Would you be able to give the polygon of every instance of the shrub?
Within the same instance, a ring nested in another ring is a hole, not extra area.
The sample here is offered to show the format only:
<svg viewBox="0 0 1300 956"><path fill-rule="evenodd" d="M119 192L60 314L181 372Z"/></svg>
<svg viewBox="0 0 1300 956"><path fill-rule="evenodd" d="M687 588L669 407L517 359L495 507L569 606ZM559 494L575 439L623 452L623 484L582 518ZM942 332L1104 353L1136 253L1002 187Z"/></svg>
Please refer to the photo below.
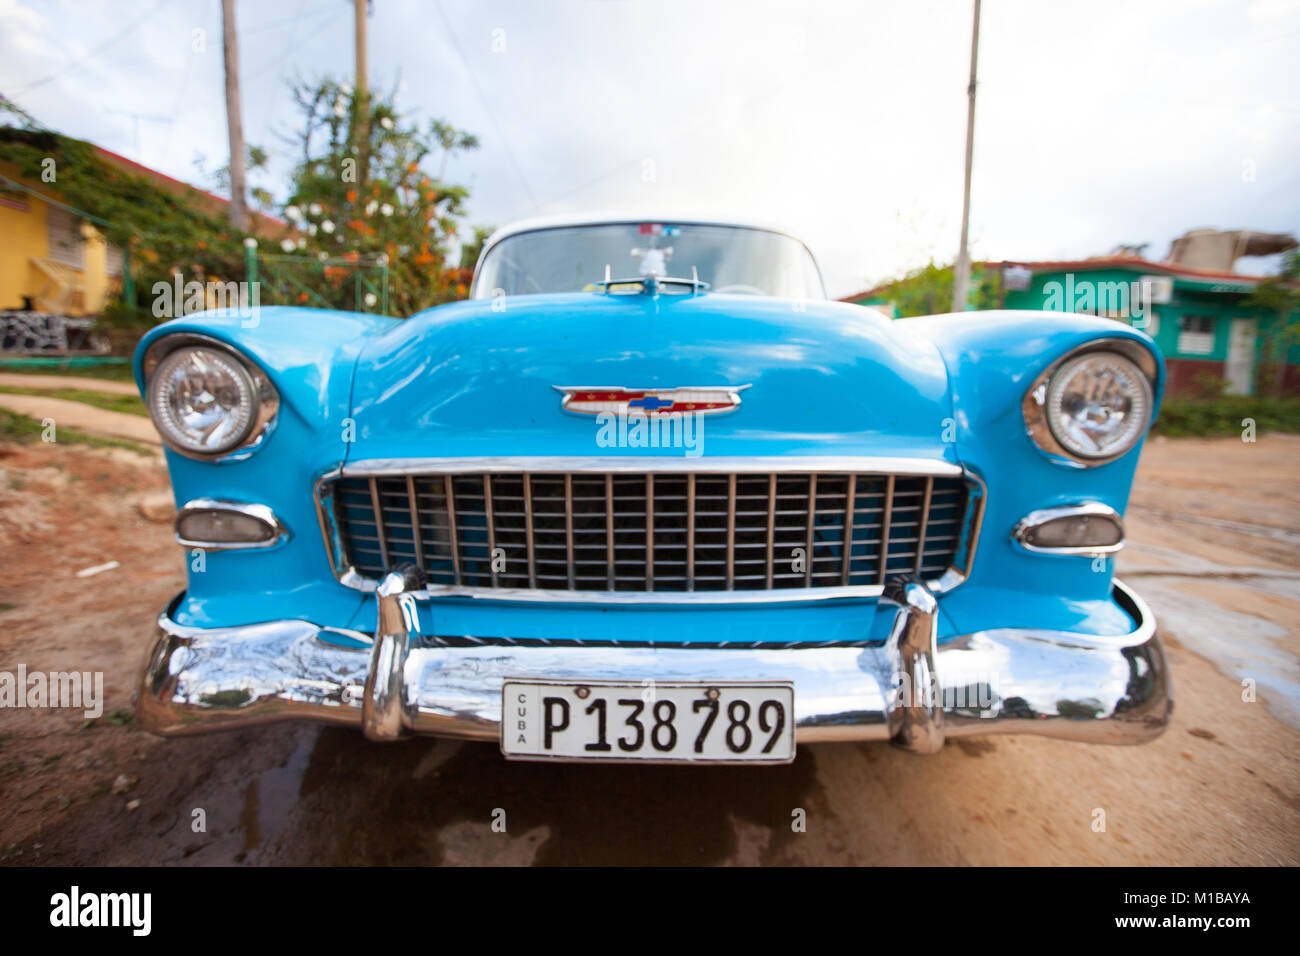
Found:
<svg viewBox="0 0 1300 956"><path fill-rule="evenodd" d="M1253 419L1258 434L1267 431L1300 433L1300 398L1287 398L1232 396L1223 396L1209 401L1186 398L1170 398L1165 400L1153 429L1153 433L1173 437L1203 437L1223 435L1240 435L1245 427L1242 423L1244 419Z"/></svg>

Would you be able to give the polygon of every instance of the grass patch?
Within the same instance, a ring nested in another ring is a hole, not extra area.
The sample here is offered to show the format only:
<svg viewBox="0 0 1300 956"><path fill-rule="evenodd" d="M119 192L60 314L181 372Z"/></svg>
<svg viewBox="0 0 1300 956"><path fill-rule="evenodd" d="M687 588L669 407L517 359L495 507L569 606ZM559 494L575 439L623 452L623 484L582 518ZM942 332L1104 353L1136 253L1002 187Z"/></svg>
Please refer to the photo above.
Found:
<svg viewBox="0 0 1300 956"><path fill-rule="evenodd" d="M41 441L44 428L40 422L27 416L0 408L0 443L29 444ZM89 435L64 426L59 426L56 431L57 443L104 448L120 448L146 456L153 456L151 448L130 440Z"/></svg>
<svg viewBox="0 0 1300 956"><path fill-rule="evenodd" d="M0 372L33 375L62 375L91 378L103 380L134 383L132 363L128 362L109 365L81 365L74 362L50 362L37 365L23 364L10 364L0 361Z"/></svg>
<svg viewBox="0 0 1300 956"><path fill-rule="evenodd" d="M97 726L101 720L113 726L127 726L132 724L134 720L134 711L127 709L114 709L101 718L88 718L83 723L81 729L92 729Z"/></svg>
<svg viewBox="0 0 1300 956"><path fill-rule="evenodd" d="M49 389L27 388L12 386L0 386L0 393L40 396L73 401L111 411L132 414L147 417L148 413L142 399L135 395L116 395L90 390L67 388Z"/></svg>
<svg viewBox="0 0 1300 956"><path fill-rule="evenodd" d="M1246 426L1242 424L1245 419L1253 420L1257 434L1269 431L1300 433L1300 398L1280 398L1237 396L1224 396L1211 399L1174 398L1165 400L1153 429L1154 433L1171 437L1241 436Z"/></svg>

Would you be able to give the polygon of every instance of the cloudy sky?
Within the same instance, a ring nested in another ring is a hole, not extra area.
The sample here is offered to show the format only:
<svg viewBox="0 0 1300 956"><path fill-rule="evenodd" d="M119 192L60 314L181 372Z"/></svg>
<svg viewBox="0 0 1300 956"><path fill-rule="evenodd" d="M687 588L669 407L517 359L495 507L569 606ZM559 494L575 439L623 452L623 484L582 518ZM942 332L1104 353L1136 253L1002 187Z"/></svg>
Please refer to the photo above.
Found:
<svg viewBox="0 0 1300 956"><path fill-rule="evenodd" d="M846 295L929 259L952 260L959 236L971 0L742 2L735 0L372 0L369 77L374 88L397 89L401 107L422 118L439 117L480 134L482 149L451 162L447 177L471 187L470 222L491 225L551 212L660 208L779 222L806 239L821 261L831 295ZM1039 259L1104 254L1118 243L1150 242L1149 256L1162 259L1172 238L1195 226L1300 231L1300 0L985 0L982 18L971 237L975 257ZM196 154L212 169L227 160L218 0L0 0L0 91L52 128L84 138L189 182L200 182ZM284 140L299 122L287 89L291 77L348 76L353 69L351 2L345 0L238 0L246 139L273 151L274 174L263 184L278 190L293 158ZM195 52L195 30L205 31L207 49Z"/></svg>

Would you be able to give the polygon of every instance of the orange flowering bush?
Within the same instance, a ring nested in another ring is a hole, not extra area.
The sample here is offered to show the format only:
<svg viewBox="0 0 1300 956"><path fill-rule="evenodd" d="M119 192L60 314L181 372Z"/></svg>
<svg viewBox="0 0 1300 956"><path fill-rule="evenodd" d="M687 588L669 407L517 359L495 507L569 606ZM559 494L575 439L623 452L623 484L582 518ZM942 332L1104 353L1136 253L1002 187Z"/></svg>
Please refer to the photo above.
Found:
<svg viewBox="0 0 1300 956"><path fill-rule="evenodd" d="M378 281L374 264L382 252L387 256L389 314L404 315L466 295L468 279L456 234L468 190L443 180L449 158L478 146L477 137L437 120L425 125L399 112L392 96L372 94L362 100L349 85L327 79L315 84L297 84L292 93L304 116L298 151L304 158L292 175L290 195L281 211L305 239L300 251L305 264L328 258L321 297L337 308L354 308L357 296L347 268L337 262L365 264L370 280Z"/></svg>

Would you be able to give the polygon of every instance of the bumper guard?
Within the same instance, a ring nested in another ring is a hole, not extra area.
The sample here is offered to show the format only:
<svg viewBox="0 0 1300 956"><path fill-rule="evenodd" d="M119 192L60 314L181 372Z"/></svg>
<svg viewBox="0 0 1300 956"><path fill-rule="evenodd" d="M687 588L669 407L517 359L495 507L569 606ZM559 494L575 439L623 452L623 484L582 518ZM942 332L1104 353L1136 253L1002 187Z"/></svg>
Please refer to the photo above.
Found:
<svg viewBox="0 0 1300 956"><path fill-rule="evenodd" d="M1087 742L1125 744L1148 741L1163 732L1173 706L1166 658L1149 608L1118 580L1114 596L1136 624L1128 634L1096 636L1049 630L997 629L963 635L936 646L938 602L921 582L902 578L888 585L878 609L894 616L883 645L762 649L529 645L431 646L421 638L414 592L422 587L413 569L389 572L377 589L378 619L375 636L292 620L214 629L183 626L162 612L137 691L137 715L143 728L164 735L181 735L300 718L360 727L373 740L392 740L415 733L491 741L499 736L502 682L509 677L670 681L789 680L795 684L796 741L885 740L914 753L936 753L947 738L999 733L1031 733ZM353 649L327 639L330 633L367 645Z"/></svg>

